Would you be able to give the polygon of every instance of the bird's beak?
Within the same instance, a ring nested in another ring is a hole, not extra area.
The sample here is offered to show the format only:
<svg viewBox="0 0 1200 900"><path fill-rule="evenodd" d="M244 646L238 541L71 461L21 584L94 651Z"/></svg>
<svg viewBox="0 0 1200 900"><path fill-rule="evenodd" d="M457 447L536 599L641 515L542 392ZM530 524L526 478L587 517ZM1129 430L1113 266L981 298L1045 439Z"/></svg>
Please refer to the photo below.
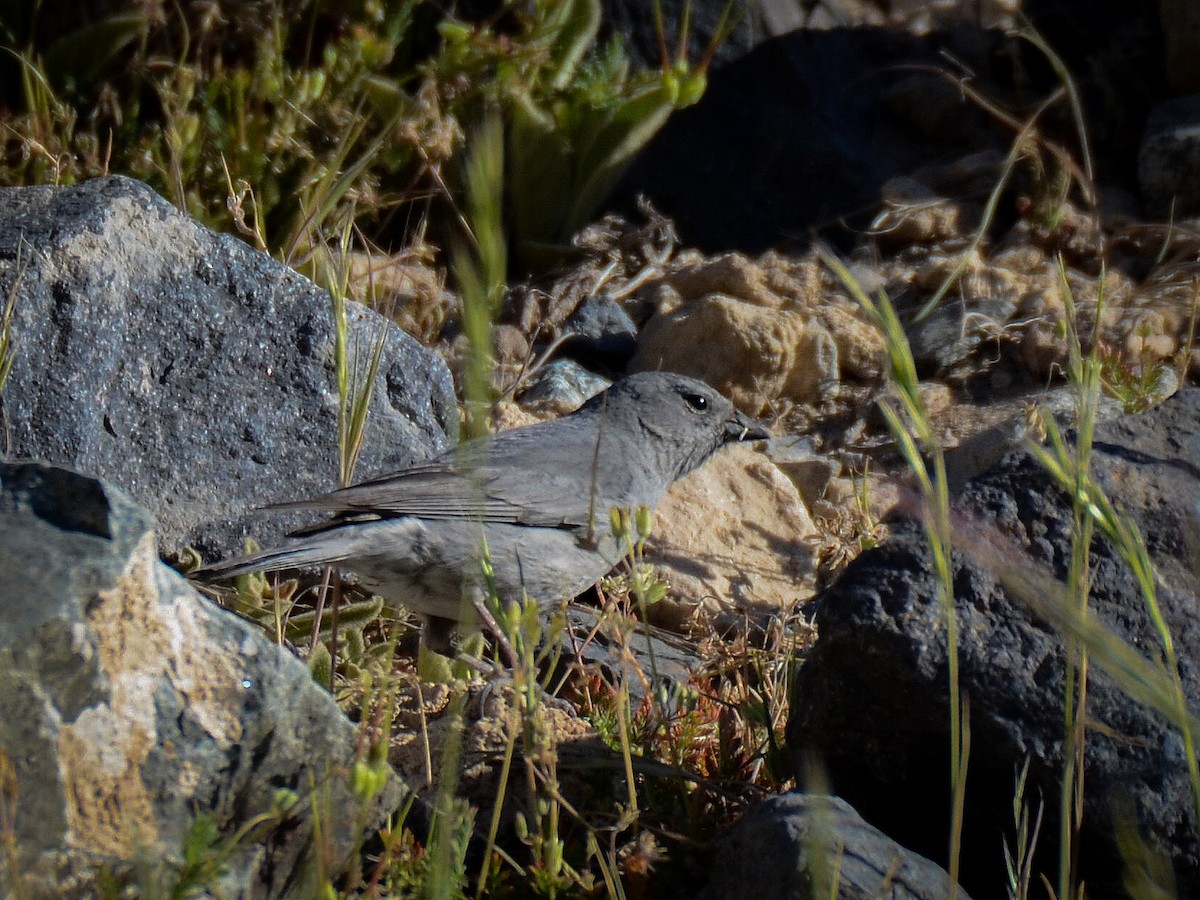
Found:
<svg viewBox="0 0 1200 900"><path fill-rule="evenodd" d="M735 411L735 415L726 422L725 429L727 437L732 441L746 441L767 439L770 435L762 424L740 412Z"/></svg>

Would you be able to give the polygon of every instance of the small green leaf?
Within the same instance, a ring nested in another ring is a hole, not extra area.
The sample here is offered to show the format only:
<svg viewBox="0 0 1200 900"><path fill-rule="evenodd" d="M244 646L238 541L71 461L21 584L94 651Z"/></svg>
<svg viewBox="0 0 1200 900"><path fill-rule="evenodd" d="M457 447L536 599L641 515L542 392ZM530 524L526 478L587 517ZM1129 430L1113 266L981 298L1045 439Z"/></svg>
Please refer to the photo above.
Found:
<svg viewBox="0 0 1200 900"><path fill-rule="evenodd" d="M323 687L329 686L332 676L332 659L328 648L322 643L318 642L312 649L307 662L310 673L315 683Z"/></svg>

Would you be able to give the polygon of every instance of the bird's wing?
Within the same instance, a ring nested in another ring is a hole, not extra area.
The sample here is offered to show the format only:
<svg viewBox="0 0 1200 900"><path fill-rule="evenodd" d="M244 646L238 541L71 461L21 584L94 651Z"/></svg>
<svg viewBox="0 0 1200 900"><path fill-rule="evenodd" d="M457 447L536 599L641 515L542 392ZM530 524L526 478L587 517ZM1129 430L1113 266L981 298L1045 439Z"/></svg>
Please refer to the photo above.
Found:
<svg viewBox="0 0 1200 900"><path fill-rule="evenodd" d="M551 527L587 527L595 518L604 521L609 513L595 501L595 430L555 428L532 426L466 445L408 469L308 500L276 505L275 509L311 509L332 512L336 518L328 526L381 518L413 516L429 519L454 519Z"/></svg>

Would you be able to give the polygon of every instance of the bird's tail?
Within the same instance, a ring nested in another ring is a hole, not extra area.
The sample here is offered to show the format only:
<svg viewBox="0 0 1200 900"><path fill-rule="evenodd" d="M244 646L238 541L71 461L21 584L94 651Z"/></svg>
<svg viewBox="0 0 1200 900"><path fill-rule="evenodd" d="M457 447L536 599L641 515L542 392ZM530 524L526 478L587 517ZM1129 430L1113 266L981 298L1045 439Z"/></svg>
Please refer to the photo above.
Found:
<svg viewBox="0 0 1200 900"><path fill-rule="evenodd" d="M267 572L313 565L336 563L345 557L344 553L332 552L328 542L311 541L284 548L279 548L233 558L195 570L189 575L204 580L229 578L252 572Z"/></svg>

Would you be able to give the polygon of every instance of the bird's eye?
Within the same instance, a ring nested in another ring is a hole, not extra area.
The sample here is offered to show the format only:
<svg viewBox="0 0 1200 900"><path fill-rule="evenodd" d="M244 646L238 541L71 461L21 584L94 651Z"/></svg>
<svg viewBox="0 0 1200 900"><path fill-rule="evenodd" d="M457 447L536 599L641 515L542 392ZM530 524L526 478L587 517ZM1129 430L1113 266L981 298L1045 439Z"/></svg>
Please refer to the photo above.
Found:
<svg viewBox="0 0 1200 900"><path fill-rule="evenodd" d="M683 395L684 399L692 409L699 411L703 411L707 410L709 406L709 402L708 398L702 395L693 393L688 393Z"/></svg>

